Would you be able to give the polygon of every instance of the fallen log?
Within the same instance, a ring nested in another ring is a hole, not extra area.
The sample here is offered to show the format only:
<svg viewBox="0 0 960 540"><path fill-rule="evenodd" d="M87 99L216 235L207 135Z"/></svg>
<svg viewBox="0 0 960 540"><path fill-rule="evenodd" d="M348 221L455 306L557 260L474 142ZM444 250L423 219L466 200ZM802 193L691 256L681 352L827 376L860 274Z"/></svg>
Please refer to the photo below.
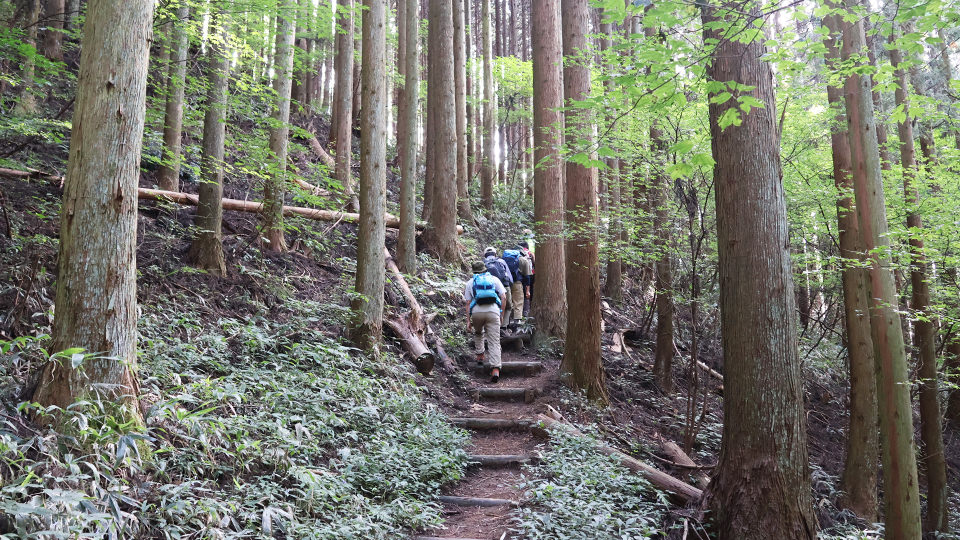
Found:
<svg viewBox="0 0 960 540"><path fill-rule="evenodd" d="M476 389L472 392L474 399L478 400L481 398L503 401L523 401L526 403L532 403L541 392L536 388L481 387Z"/></svg>
<svg viewBox="0 0 960 540"><path fill-rule="evenodd" d="M358 223L360 214L327 210L288 206L283 206L283 216L299 216L314 220L327 221L340 221L350 223ZM183 205L198 206L198 196L193 194L144 188L138 188L138 198L147 200L168 201ZM258 213L262 212L263 206L262 202L256 201L247 201L225 198L221 200L224 210ZM385 222L387 228L399 228L399 218L390 214L385 214Z"/></svg>
<svg viewBox="0 0 960 540"><path fill-rule="evenodd" d="M537 460L536 457L528 455L468 455L468 460L469 464L476 464L477 466L490 468L501 467L509 467L523 465Z"/></svg>
<svg viewBox="0 0 960 540"><path fill-rule="evenodd" d="M675 443L664 439L660 441L659 450L661 454L670 460L675 466L683 468L695 469L699 471L693 474L696 485L701 488L705 488L709 481L709 476L703 472L699 466Z"/></svg>
<svg viewBox="0 0 960 540"><path fill-rule="evenodd" d="M433 368L436 358L433 352L419 339L411 328L407 319L399 317L384 317L384 323L401 341L403 347L410 356L418 372L424 375L429 375Z"/></svg>
<svg viewBox="0 0 960 540"><path fill-rule="evenodd" d="M323 147L315 135L308 138L308 143L312 151L331 171L335 170L335 160Z"/></svg>
<svg viewBox="0 0 960 540"><path fill-rule="evenodd" d="M701 490L621 452L607 445L597 444L598 451L615 459L623 466L641 475L654 486L663 490L672 496L676 501L685 504L698 499L703 495ZM576 436L582 436L582 432L572 425L565 422L556 420L544 414L540 414L536 417L546 428L563 431Z"/></svg>

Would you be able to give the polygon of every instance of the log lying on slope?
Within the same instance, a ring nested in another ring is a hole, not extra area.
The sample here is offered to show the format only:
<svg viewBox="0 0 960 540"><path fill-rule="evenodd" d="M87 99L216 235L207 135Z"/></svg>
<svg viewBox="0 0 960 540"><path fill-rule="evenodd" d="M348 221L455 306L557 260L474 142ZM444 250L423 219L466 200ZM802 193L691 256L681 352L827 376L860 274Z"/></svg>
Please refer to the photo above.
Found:
<svg viewBox="0 0 960 540"><path fill-rule="evenodd" d="M676 501L685 505L700 498L703 491L625 454L607 445L597 444L597 450L606 455L613 457L623 466L641 475L654 486L666 492ZM572 425L565 422L556 420L540 413L537 418L546 428L564 431L572 435L581 436L581 432Z"/></svg>
<svg viewBox="0 0 960 540"><path fill-rule="evenodd" d="M360 214L328 210L316 209L301 207L283 206L283 216L300 216L309 219L324 221L340 221L348 223L358 223ZM198 202L198 196L193 194L144 188L138 188L138 198L148 200L168 201L183 205L197 206ZM247 201L224 198L222 202L224 210L240 211L244 212L259 213L263 211L263 203L256 201ZM387 228L399 228L399 218L391 214L385 214L385 220Z"/></svg>

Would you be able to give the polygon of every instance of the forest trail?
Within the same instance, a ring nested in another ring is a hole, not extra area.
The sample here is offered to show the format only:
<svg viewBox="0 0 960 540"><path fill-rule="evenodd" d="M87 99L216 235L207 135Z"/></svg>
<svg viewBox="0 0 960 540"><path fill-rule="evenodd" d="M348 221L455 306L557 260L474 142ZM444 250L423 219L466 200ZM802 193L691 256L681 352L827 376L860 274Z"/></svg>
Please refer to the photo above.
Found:
<svg viewBox="0 0 960 540"><path fill-rule="evenodd" d="M470 393L473 403L469 412L452 420L472 433L472 440L468 450L472 464L462 481L446 489L441 499L445 508L446 524L441 528L429 530L421 536L415 536L415 540L488 540L509 537L511 515L525 496L519 486L523 481L522 465L538 460L538 447L545 441L532 430L538 410L538 400L556 379L556 366L539 358L529 349L518 351L504 350L500 382L490 384L487 370L475 369L476 363L470 360L467 367L471 373Z"/></svg>

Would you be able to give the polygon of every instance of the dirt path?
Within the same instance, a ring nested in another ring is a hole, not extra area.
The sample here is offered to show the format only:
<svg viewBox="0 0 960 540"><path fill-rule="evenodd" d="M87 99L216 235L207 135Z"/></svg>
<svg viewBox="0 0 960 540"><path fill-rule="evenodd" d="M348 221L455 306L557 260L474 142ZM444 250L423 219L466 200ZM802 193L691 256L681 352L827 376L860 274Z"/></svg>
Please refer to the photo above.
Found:
<svg viewBox="0 0 960 540"><path fill-rule="evenodd" d="M529 428L538 410L538 402L556 381L556 366L551 362L544 362L527 352L520 353L504 351L502 374L498 383L490 384L488 370L474 370L475 363L470 361L471 381L470 391L474 402L468 414L461 414L453 420L472 431L472 443L468 450L474 463L463 480L445 491L442 500L446 514L446 525L442 528L430 530L414 538L418 540L486 540L510 538L511 514L524 497L519 487L523 480L521 464L538 459L538 448L545 441L535 436ZM492 420L516 420L514 425L490 425Z"/></svg>

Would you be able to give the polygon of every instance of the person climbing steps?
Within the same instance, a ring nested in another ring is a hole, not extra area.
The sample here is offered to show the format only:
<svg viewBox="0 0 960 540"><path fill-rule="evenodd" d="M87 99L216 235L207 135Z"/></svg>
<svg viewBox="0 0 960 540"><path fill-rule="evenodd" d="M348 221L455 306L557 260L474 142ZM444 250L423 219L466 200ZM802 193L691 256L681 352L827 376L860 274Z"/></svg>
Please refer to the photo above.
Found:
<svg viewBox="0 0 960 540"><path fill-rule="evenodd" d="M501 363L500 329L501 309L506 300L506 290L500 280L490 274L484 262L477 261L472 264L473 276L466 282L463 296L466 303L467 327L468 332L472 332L477 362L490 367L490 381L495 384L499 379Z"/></svg>

